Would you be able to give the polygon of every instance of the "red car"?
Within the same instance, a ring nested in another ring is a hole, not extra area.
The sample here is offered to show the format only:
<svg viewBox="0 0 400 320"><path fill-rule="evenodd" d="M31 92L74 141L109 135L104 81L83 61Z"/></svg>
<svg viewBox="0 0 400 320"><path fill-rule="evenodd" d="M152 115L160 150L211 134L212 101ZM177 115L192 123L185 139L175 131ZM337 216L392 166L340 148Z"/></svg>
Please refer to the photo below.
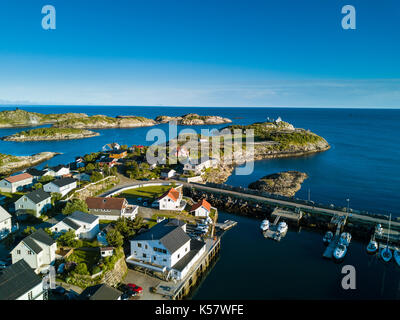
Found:
<svg viewBox="0 0 400 320"><path fill-rule="evenodd" d="M132 290L132 291L139 294L143 292L143 291L142 287L135 285L137 284L128 283L127 286L130 289L128 290Z"/></svg>

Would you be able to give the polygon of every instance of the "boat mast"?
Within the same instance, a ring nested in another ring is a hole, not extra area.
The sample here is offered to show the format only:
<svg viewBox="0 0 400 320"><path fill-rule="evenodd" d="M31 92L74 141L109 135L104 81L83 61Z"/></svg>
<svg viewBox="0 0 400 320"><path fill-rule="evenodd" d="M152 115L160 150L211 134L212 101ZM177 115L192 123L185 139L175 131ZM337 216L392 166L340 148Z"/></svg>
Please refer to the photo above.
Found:
<svg viewBox="0 0 400 320"><path fill-rule="evenodd" d="M388 248L389 236L390 232L391 220L391 215L390 213L389 223L389 227L387 239L387 247L385 248Z"/></svg>

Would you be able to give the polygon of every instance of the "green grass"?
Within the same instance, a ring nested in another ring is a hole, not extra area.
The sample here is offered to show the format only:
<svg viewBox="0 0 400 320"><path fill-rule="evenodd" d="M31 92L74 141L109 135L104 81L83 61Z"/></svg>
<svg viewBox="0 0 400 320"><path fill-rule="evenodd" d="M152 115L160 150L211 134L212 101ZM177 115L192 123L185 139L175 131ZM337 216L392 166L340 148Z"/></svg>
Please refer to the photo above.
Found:
<svg viewBox="0 0 400 320"><path fill-rule="evenodd" d="M84 262L87 266L89 270L91 266L96 265L100 258L100 256L99 252L95 251L86 251L78 249L75 249L73 254L66 259L69 261L73 261L77 263L78 264Z"/></svg>
<svg viewBox="0 0 400 320"><path fill-rule="evenodd" d="M16 133L11 136L17 137L26 136L24 137L50 136L62 134L62 135L69 134L81 134L85 132L86 131L81 129L67 128L56 128L50 127L52 128L40 128L24 131L23 131Z"/></svg>
<svg viewBox="0 0 400 320"><path fill-rule="evenodd" d="M149 186L145 187L132 189L126 191L116 196L118 197L131 198L152 198L150 199L156 198L160 196L171 188L173 186Z"/></svg>

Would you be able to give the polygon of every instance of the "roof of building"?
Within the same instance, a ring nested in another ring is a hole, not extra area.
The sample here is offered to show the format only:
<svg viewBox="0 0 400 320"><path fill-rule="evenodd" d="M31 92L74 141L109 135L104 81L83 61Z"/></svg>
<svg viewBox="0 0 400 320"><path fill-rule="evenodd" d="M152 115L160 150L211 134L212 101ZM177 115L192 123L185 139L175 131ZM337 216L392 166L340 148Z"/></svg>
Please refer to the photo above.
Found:
<svg viewBox="0 0 400 320"><path fill-rule="evenodd" d="M68 217L74 220L80 221L86 223L92 223L99 219L99 217L95 215L90 214L79 211L75 211Z"/></svg>
<svg viewBox="0 0 400 320"><path fill-rule="evenodd" d="M76 179L68 177L64 178L58 179L56 179L48 183L51 183L59 187L61 187L69 185L76 182Z"/></svg>
<svg viewBox="0 0 400 320"><path fill-rule="evenodd" d="M181 259L174 265L173 264L172 268L177 270L182 271L187 265L201 249L205 246L205 242L194 239L191 239L190 246L190 251Z"/></svg>
<svg viewBox="0 0 400 320"><path fill-rule="evenodd" d="M4 270L0 275L0 300L14 300L18 298L42 282L42 279L35 273L24 259L21 259Z"/></svg>
<svg viewBox="0 0 400 320"><path fill-rule="evenodd" d="M10 176L4 179L11 183L14 183L29 179L31 179L34 177L31 174L27 173L21 173L23 174L13 175L15 176Z"/></svg>
<svg viewBox="0 0 400 320"><path fill-rule="evenodd" d="M0 222L3 221L12 217L1 205L0 208Z"/></svg>
<svg viewBox="0 0 400 320"><path fill-rule="evenodd" d="M39 229L27 237L22 241L26 242L24 241L28 238L30 238L37 241L49 246L53 245L55 242L43 229Z"/></svg>
<svg viewBox="0 0 400 320"><path fill-rule="evenodd" d="M123 293L120 291L106 284L99 284L101 285L97 285L90 287L86 288L81 294L81 298L85 299L94 300L117 300Z"/></svg>
<svg viewBox="0 0 400 320"><path fill-rule="evenodd" d="M70 227L75 230L78 230L81 226L79 225L68 217L67 217L62 220L63 224L64 223Z"/></svg>
<svg viewBox="0 0 400 320"><path fill-rule="evenodd" d="M41 177L42 176L46 174L48 172L44 170L39 170L35 168L30 168L26 170L26 173L28 173L32 175L33 176Z"/></svg>
<svg viewBox="0 0 400 320"><path fill-rule="evenodd" d="M191 207L190 211L194 211L203 206L206 210L210 212L211 208L211 204L204 199L201 199L200 201L195 204Z"/></svg>
<svg viewBox="0 0 400 320"><path fill-rule="evenodd" d="M48 168L55 172L57 172L64 168L68 168L67 166L63 165L58 165L56 166Z"/></svg>
<svg viewBox="0 0 400 320"><path fill-rule="evenodd" d="M171 188L161 196L158 198L159 200L164 198L165 197L169 197L171 199L175 202L179 199L180 193L179 191L174 188Z"/></svg>
<svg viewBox="0 0 400 320"><path fill-rule="evenodd" d="M26 194L25 196L35 203L36 204L37 204L51 197L50 193L46 192L42 189L37 189L39 190L36 190Z"/></svg>
<svg viewBox="0 0 400 320"><path fill-rule="evenodd" d="M90 198L86 198L86 203L89 209L97 209L116 210L122 210L124 206L126 199L124 198L101 197L88 197Z"/></svg>
<svg viewBox="0 0 400 320"><path fill-rule="evenodd" d="M190 237L187 234L181 227L185 224L182 220L173 219L171 220L164 220L157 224L146 232L140 234L132 240L134 241L141 240L159 240L164 246L171 254L178 250L181 246L190 241Z"/></svg>

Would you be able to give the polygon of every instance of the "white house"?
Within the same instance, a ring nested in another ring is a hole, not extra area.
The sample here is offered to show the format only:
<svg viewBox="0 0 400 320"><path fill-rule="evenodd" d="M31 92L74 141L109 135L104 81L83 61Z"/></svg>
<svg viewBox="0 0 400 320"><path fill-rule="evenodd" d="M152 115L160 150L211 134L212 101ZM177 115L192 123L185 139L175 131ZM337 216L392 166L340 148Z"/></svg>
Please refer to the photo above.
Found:
<svg viewBox="0 0 400 320"><path fill-rule="evenodd" d="M99 231L99 217L84 212L76 211L51 227L50 230L56 234L56 235L60 235L66 232L71 230L75 231L76 237L82 239L92 239L98 235Z"/></svg>
<svg viewBox="0 0 400 320"><path fill-rule="evenodd" d="M192 240L186 233L186 224L182 221L174 219L172 220L164 220L145 232L140 234L131 240L131 256L127 258L126 262L160 272L168 273L169 278L174 278L179 280L185 277L190 268L205 251L205 243L196 240Z"/></svg>
<svg viewBox="0 0 400 320"><path fill-rule="evenodd" d="M18 191L21 191L26 188L32 186L33 182L33 176L27 173L24 173L16 175L7 177L0 181L0 190L1 192L5 192L14 193Z"/></svg>
<svg viewBox="0 0 400 320"><path fill-rule="evenodd" d="M39 170L35 168L30 168L25 171L25 172L33 176L33 182L38 182L42 177L46 176L50 176L50 172L46 170Z"/></svg>
<svg viewBox="0 0 400 320"><path fill-rule="evenodd" d="M182 193L181 191L174 188L171 188L160 197L157 200L157 201L159 205L159 210L183 210L185 202L183 201L182 200Z"/></svg>
<svg viewBox="0 0 400 320"><path fill-rule="evenodd" d="M100 249L100 253L101 257L105 257L112 256L114 252L114 248L112 247L101 247Z"/></svg>
<svg viewBox="0 0 400 320"><path fill-rule="evenodd" d="M51 195L43 190L39 189L26 194L19 199L15 203L15 210L18 212L26 212L32 210L35 214L36 217L39 217L43 213L47 211L51 206Z"/></svg>
<svg viewBox="0 0 400 320"><path fill-rule="evenodd" d="M7 236L8 234L12 232L12 217L4 208L0 206L0 240Z"/></svg>
<svg viewBox="0 0 400 320"><path fill-rule="evenodd" d="M208 217L210 213L211 209L211 204L204 199L202 199L191 207L190 212L192 214L197 217Z"/></svg>
<svg viewBox="0 0 400 320"><path fill-rule="evenodd" d="M68 177L66 178L56 179L48 183L43 186L44 191L51 193L59 193L63 196L64 196L77 187L77 181L73 178Z"/></svg>
<svg viewBox="0 0 400 320"><path fill-rule="evenodd" d="M85 200L88 207L90 213L97 216L103 220L116 220L120 218L126 218L132 220L134 220L138 212L138 206L134 205L129 205L125 198L99 197L89 197Z"/></svg>
<svg viewBox="0 0 400 320"><path fill-rule="evenodd" d="M11 251L12 259L13 264L23 259L28 263L28 265L38 273L43 269L44 269L55 262L57 245L55 241L42 229L40 229L25 238Z"/></svg>
<svg viewBox="0 0 400 320"><path fill-rule="evenodd" d="M161 172L161 178L171 178L175 176L176 172L175 170L171 169L166 169Z"/></svg>
<svg viewBox="0 0 400 320"><path fill-rule="evenodd" d="M218 160L214 158L201 158L199 159L189 159L184 165L184 169L183 167L184 172L193 172L196 174L201 174L202 171L209 168L215 168L218 164Z"/></svg>
<svg viewBox="0 0 400 320"><path fill-rule="evenodd" d="M85 173L77 173L72 176L72 177L77 180L82 181L92 182L91 181L91 176L89 174Z"/></svg>
<svg viewBox="0 0 400 320"><path fill-rule="evenodd" d="M47 169L47 170L49 174L50 175L54 177L62 177L66 175L70 174L70 168L64 165L59 165L57 166L51 167Z"/></svg>
<svg viewBox="0 0 400 320"><path fill-rule="evenodd" d="M4 270L0 276L0 300L45 300L45 292L42 279L36 274L25 260L21 259Z"/></svg>
<svg viewBox="0 0 400 320"><path fill-rule="evenodd" d="M185 146L178 146L176 150L175 156L179 158L185 158L189 157L190 154L188 150Z"/></svg>
<svg viewBox="0 0 400 320"><path fill-rule="evenodd" d="M110 143L112 144L107 144L102 147L102 151L106 152L109 151L113 151L120 150L121 147L120 146L118 143Z"/></svg>

